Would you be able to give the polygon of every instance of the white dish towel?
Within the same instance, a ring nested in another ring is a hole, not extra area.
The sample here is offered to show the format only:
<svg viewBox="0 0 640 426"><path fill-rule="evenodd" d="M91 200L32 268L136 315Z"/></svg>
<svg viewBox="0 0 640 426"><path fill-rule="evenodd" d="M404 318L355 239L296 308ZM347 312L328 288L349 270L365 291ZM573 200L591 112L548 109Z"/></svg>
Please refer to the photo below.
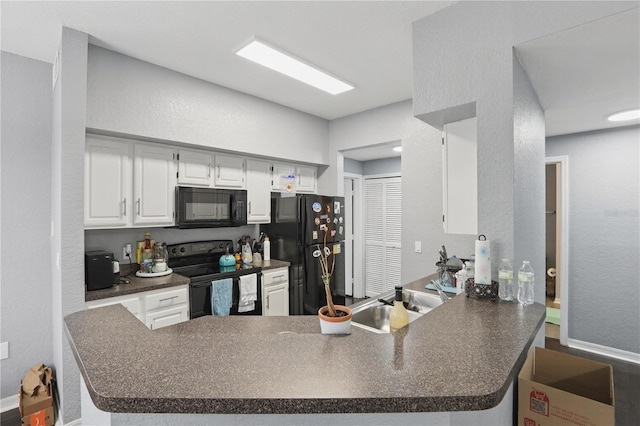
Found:
<svg viewBox="0 0 640 426"><path fill-rule="evenodd" d="M239 295L238 312L247 312L255 310L255 301L257 301L257 274L246 275L240 276L239 285Z"/></svg>

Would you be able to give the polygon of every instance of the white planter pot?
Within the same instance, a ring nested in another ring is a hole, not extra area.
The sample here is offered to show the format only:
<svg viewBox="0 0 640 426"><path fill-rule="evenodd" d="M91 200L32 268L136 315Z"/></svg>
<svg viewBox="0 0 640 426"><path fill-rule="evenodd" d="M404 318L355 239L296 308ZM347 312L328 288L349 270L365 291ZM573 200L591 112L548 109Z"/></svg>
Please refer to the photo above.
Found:
<svg viewBox="0 0 640 426"><path fill-rule="evenodd" d="M340 305L334 305L337 311L347 312L347 315L340 317L329 317L324 314L329 309L325 306L320 308L318 312L322 334L350 334L351 321L352 313L350 308Z"/></svg>

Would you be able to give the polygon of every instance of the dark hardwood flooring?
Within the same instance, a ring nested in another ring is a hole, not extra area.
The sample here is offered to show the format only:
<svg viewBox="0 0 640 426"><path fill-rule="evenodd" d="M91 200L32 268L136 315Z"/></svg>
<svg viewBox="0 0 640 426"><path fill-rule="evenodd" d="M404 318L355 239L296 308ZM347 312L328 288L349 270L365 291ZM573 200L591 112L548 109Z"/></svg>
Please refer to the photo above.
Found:
<svg viewBox="0 0 640 426"><path fill-rule="evenodd" d="M545 338L545 348L605 363L612 365L614 378L615 412L616 426L638 426L640 419L640 365L635 364L582 351L562 346L557 339L549 338ZM21 421L19 414L18 409L1 413L0 426L21 426Z"/></svg>
<svg viewBox="0 0 640 426"><path fill-rule="evenodd" d="M21 426L21 419L19 413L18 408L1 413L0 418L0 425L5 426Z"/></svg>

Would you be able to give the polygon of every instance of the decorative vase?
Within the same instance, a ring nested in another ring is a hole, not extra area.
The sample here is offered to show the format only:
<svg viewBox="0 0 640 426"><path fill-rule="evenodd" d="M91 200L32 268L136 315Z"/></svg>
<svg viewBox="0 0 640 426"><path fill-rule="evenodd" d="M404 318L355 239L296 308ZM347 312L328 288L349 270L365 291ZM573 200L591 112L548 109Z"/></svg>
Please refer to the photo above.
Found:
<svg viewBox="0 0 640 426"><path fill-rule="evenodd" d="M322 334L350 334L350 329L352 314L351 309L345 306L339 305L334 305L336 311L346 313L342 316L332 317L327 316L328 310L328 306L321 307L318 312L318 316L320 320L321 330Z"/></svg>

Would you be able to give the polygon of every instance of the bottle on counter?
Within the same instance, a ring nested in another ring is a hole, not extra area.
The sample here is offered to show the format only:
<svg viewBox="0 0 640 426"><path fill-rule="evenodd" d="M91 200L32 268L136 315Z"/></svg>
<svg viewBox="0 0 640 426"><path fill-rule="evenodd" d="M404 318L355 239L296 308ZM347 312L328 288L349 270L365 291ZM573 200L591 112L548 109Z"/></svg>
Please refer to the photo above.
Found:
<svg viewBox="0 0 640 426"><path fill-rule="evenodd" d="M242 250L242 260L244 264L248 264L252 263L253 259L251 247L249 243L247 243L243 245Z"/></svg>
<svg viewBox="0 0 640 426"><path fill-rule="evenodd" d="M529 261L523 261L522 265L519 270L518 275L518 291L517 298L519 303L523 305L529 305L533 304L534 300L534 272L532 267Z"/></svg>
<svg viewBox="0 0 640 426"><path fill-rule="evenodd" d="M501 263L500 263L498 272L499 280L499 295L500 299L507 301L514 300L513 277L513 267L511 261L508 259L502 259Z"/></svg>
<svg viewBox="0 0 640 426"><path fill-rule="evenodd" d="M466 274L467 279L476 277L475 276L475 255L471 255L469 261L468 260L465 264Z"/></svg>
<svg viewBox="0 0 640 426"><path fill-rule="evenodd" d="M265 236L264 238L263 245L263 260L266 261L270 260L270 242L269 237Z"/></svg>
<svg viewBox="0 0 640 426"><path fill-rule="evenodd" d="M394 304L389 315L390 323L390 332L401 328L407 325L409 321L408 313L406 309L403 304L402 291L402 286L395 286L395 295Z"/></svg>
<svg viewBox="0 0 640 426"><path fill-rule="evenodd" d="M151 239L150 234L150 232L145 232L144 235L144 249L152 249Z"/></svg>

